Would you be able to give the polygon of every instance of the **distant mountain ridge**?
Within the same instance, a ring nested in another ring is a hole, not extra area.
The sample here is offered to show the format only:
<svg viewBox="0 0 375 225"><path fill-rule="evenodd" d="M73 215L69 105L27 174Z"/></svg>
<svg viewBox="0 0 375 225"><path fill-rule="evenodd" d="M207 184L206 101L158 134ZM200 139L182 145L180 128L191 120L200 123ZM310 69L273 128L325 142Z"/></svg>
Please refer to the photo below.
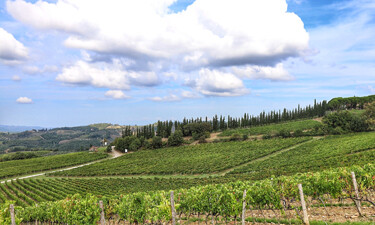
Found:
<svg viewBox="0 0 375 225"><path fill-rule="evenodd" d="M36 126L21 126L5 125L0 125L0 132L10 132L14 133L17 132L21 132L29 130L33 130L33 129L37 130L44 129L44 127Z"/></svg>
<svg viewBox="0 0 375 225"><path fill-rule="evenodd" d="M0 154L7 152L27 151L34 150L50 150L70 152L87 150L92 146L101 146L105 138L107 142L111 142L116 138L122 136L122 127L103 123L101 124L93 124L85 126L52 128L53 129L34 126L7 126L1 125L1 128L5 128L0 134Z"/></svg>

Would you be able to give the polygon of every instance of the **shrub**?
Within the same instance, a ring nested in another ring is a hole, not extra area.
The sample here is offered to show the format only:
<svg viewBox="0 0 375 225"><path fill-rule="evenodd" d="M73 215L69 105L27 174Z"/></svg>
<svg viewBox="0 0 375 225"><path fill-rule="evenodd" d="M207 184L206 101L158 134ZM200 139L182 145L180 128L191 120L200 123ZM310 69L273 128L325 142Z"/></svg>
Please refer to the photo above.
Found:
<svg viewBox="0 0 375 225"><path fill-rule="evenodd" d="M338 135L346 133L345 132L341 127L337 127L333 129L332 129L331 133L335 135Z"/></svg>
<svg viewBox="0 0 375 225"><path fill-rule="evenodd" d="M284 129L282 129L278 132L277 136L279 136L283 138L287 138L292 136L291 135L290 132Z"/></svg>
<svg viewBox="0 0 375 225"><path fill-rule="evenodd" d="M154 149L162 148L163 147L162 138L158 136L154 136L152 139L151 143L151 147Z"/></svg>
<svg viewBox="0 0 375 225"><path fill-rule="evenodd" d="M137 137L129 146L129 150L132 151L136 151L142 146L141 142Z"/></svg>
<svg viewBox="0 0 375 225"><path fill-rule="evenodd" d="M300 129L298 129L294 131L293 136L296 137L300 137L305 135L304 132Z"/></svg>
<svg viewBox="0 0 375 225"><path fill-rule="evenodd" d="M247 134L243 134L242 138L243 140L247 140L248 139L248 135Z"/></svg>
<svg viewBox="0 0 375 225"><path fill-rule="evenodd" d="M335 134L339 132L360 132L365 131L368 129L368 125L366 122L366 117L353 114L348 111L341 111L329 114L323 118L323 122L327 125L328 129L328 132L331 133ZM340 126L341 130L340 129L334 130Z"/></svg>
<svg viewBox="0 0 375 225"><path fill-rule="evenodd" d="M242 139L241 135L239 133L235 133L230 137L230 141L238 141Z"/></svg>
<svg viewBox="0 0 375 225"><path fill-rule="evenodd" d="M375 101L371 103L365 105L365 111L363 115L365 119L365 122L367 126L370 130L375 130Z"/></svg>
<svg viewBox="0 0 375 225"><path fill-rule="evenodd" d="M199 143L207 143L205 136L201 136L199 139Z"/></svg>
<svg viewBox="0 0 375 225"><path fill-rule="evenodd" d="M168 139L168 146L179 146L183 144L183 138L182 131L178 130L176 132L171 135Z"/></svg>
<svg viewBox="0 0 375 225"><path fill-rule="evenodd" d="M267 133L263 135L262 138L265 139L271 139L272 137L271 133Z"/></svg>

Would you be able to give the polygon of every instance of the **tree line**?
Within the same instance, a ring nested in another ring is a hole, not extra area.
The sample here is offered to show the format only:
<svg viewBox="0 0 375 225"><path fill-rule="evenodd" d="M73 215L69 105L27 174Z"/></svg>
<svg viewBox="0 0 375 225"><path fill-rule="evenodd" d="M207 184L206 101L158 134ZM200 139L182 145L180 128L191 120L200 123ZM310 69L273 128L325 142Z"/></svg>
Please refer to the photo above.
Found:
<svg viewBox="0 0 375 225"><path fill-rule="evenodd" d="M318 102L314 99L314 104L303 107L299 106L296 108L289 110L285 108L277 111L275 110L267 112L263 111L258 115L252 115L245 113L242 117L222 116L215 115L211 118L206 117L204 118L201 117L188 119L186 117L181 121L157 121L157 123L143 126L126 126L122 133L122 137L118 140L111 144L121 146L125 149L136 150L142 147L149 148L158 148L164 145L173 146L179 145L183 143L182 137L192 136L194 140L199 140L204 142L204 139L209 137L211 132L222 131L229 129L242 128L247 128L255 126L260 126L302 119L306 119L325 116L327 111L334 111L344 109L364 109L366 104L375 101L375 95L370 96L342 98L343 97L334 98L328 102L325 100ZM329 115L327 120L326 118L324 123L329 124L328 120L341 120L344 114L347 117L343 123L347 124L350 120L350 128L343 130L360 131L367 130L368 124L364 122L366 118L353 117L347 113L339 114L339 119L336 118L336 114ZM162 138L169 138L168 142L163 145ZM327 128L335 128L338 126L332 124ZM335 130L339 131L343 125ZM338 122L332 122L335 124Z"/></svg>

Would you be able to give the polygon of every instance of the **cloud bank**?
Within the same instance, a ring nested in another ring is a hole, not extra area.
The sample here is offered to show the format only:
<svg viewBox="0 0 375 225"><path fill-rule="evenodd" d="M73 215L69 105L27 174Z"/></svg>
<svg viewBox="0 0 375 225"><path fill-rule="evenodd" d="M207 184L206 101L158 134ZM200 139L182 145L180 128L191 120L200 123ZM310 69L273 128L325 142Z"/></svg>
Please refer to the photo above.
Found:
<svg viewBox="0 0 375 225"><path fill-rule="evenodd" d="M290 57L300 57L308 48L309 37L300 18L293 13L288 13L286 0L260 0L256 1L240 0L197 0L181 12L174 13L168 8L177 0L140 0L134 1L112 0L58 0L55 4L40 0L35 3L30 3L23 0L6 0L7 11L16 19L36 29L61 32L67 35L65 46L87 51L97 57L91 61L79 60L73 65L65 67L56 80L71 84L83 84L113 89L128 90L133 86L154 86L162 83L159 77L165 74L178 74L181 80L188 78L195 81L194 88L204 95L217 96L236 96L248 93L241 80L245 78L254 79L288 80L292 77L278 64ZM97 60L108 63L106 65L97 66ZM233 69L234 73L227 72L229 67ZM111 65L115 60L117 65ZM202 80L195 80L197 76Z"/></svg>
<svg viewBox="0 0 375 225"><path fill-rule="evenodd" d="M20 42L15 39L14 36L2 28L0 28L0 62L7 64L17 63L21 61L26 59L28 56L28 49Z"/></svg>

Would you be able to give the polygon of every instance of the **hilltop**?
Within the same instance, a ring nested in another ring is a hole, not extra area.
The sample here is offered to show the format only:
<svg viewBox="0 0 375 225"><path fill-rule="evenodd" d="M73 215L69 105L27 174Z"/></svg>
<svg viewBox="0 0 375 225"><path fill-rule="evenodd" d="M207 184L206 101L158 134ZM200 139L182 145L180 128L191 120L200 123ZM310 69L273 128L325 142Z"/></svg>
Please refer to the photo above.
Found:
<svg viewBox="0 0 375 225"><path fill-rule="evenodd" d="M74 127L67 127L48 129L36 129L15 133L0 133L0 153L11 152L37 150L73 151L77 151L88 150L92 146L101 146L104 138L109 142L114 140L117 137L121 136L122 126L114 126L111 124L93 124L93 125Z"/></svg>

